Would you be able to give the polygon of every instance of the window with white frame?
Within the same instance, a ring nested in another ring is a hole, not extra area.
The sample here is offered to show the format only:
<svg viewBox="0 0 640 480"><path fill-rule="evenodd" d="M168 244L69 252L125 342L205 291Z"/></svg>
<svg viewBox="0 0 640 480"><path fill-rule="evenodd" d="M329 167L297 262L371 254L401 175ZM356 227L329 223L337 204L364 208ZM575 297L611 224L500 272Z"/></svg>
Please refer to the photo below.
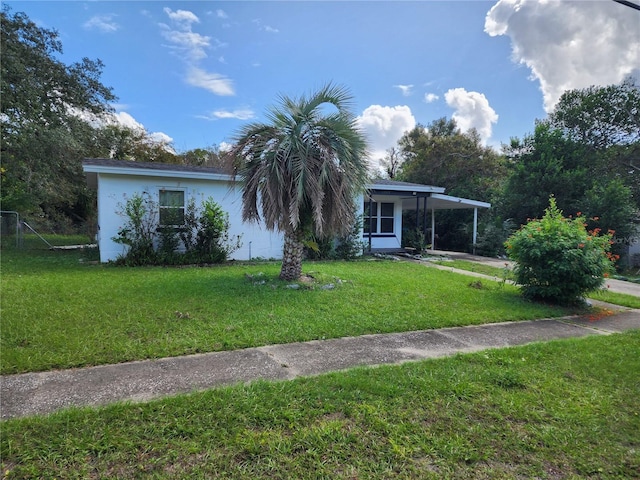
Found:
<svg viewBox="0 0 640 480"><path fill-rule="evenodd" d="M185 194L184 190L175 190L161 189L159 192L159 222L161 226L180 226L184 225L185 215Z"/></svg>
<svg viewBox="0 0 640 480"><path fill-rule="evenodd" d="M390 202L372 202L364 201L364 207L363 226L365 234L379 234L381 235L394 233L394 203Z"/></svg>

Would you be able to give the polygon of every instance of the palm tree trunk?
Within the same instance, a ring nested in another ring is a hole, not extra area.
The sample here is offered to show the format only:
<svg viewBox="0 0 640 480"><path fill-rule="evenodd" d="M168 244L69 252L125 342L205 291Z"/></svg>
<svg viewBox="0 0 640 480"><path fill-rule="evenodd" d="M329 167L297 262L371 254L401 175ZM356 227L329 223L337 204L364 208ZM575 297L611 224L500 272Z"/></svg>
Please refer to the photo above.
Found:
<svg viewBox="0 0 640 480"><path fill-rule="evenodd" d="M289 281L300 279L302 269L303 245L303 232L299 229L292 231L286 231L284 237L283 257L280 275L280 279Z"/></svg>

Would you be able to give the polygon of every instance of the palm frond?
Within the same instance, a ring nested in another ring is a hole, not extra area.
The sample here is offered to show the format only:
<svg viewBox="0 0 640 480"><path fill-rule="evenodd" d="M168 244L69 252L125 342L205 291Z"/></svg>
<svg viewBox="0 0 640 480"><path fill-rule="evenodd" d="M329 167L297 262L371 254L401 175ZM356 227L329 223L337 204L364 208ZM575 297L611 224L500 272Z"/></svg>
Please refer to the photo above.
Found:
<svg viewBox="0 0 640 480"><path fill-rule="evenodd" d="M348 110L352 105L352 96L346 88L329 83L313 94L296 98L280 95L278 106L267 110L268 123L251 123L242 128L234 139L234 146L229 154L234 156L237 175L244 183L243 200L243 220L264 221L266 228L284 231L310 230L319 237L336 233L342 233L351 226L356 216L355 196L364 190L367 180L367 146L365 137L358 127L355 116ZM329 113L323 106L331 105Z"/></svg>

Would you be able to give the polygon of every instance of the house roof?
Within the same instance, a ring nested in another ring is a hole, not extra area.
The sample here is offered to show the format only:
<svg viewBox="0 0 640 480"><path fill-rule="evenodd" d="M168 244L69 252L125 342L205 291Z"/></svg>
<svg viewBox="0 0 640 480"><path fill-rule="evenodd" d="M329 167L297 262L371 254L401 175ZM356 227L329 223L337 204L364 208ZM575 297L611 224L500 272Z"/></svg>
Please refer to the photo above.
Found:
<svg viewBox="0 0 640 480"><path fill-rule="evenodd" d="M140 175L158 177L176 177L194 179L226 181L231 181L233 177L220 168L148 162L139 162L123 160L109 159L91 159L87 158L82 161L83 170L87 175L87 183L94 188L97 184L97 174L104 174L129 175Z"/></svg>
<svg viewBox="0 0 640 480"><path fill-rule="evenodd" d="M98 174L164 177L177 177L187 179L192 179L226 181L232 181L232 176L220 168L193 166L188 165L130 161L110 159L87 159L83 159L83 169L86 174L89 186L96 188ZM378 195L401 196L404 208L410 208L416 197L428 197L428 208L441 209L476 208L490 208L492 204L483 202L445 195L445 188L429 185L397 181L388 179L374 179L368 186L368 195Z"/></svg>

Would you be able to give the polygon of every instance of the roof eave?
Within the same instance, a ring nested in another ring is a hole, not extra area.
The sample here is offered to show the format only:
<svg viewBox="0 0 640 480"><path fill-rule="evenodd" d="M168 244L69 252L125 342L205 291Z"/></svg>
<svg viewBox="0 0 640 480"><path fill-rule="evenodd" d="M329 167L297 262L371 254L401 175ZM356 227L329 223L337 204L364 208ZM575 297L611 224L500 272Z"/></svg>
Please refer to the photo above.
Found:
<svg viewBox="0 0 640 480"><path fill-rule="evenodd" d="M177 177L191 179L229 181L233 181L232 175L209 172L181 171L177 170L160 170L148 169L137 167L127 167L121 166L119 167L100 165L83 164L83 171L88 174L106 174L117 175L140 176L160 177L167 178L171 177L173 178Z"/></svg>

